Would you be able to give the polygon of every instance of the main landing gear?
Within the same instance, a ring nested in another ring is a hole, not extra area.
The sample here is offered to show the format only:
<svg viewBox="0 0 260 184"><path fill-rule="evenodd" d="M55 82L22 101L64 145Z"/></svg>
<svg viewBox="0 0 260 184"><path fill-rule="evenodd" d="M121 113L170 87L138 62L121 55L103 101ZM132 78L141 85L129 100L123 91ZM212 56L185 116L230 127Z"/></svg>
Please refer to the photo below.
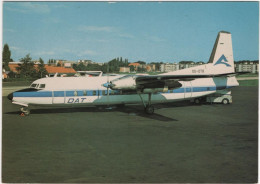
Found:
<svg viewBox="0 0 260 184"><path fill-rule="evenodd" d="M21 109L21 111L20 115L23 116L28 116L30 113L30 109L28 107L22 106L24 107L21 107L20 111Z"/></svg>
<svg viewBox="0 0 260 184"><path fill-rule="evenodd" d="M140 93L139 95L143 103L144 107L144 111L148 114L153 114L154 112L154 108L151 104L151 95L153 94L149 93L148 96L149 94L148 98L149 96L148 101L148 102L146 105L141 95Z"/></svg>

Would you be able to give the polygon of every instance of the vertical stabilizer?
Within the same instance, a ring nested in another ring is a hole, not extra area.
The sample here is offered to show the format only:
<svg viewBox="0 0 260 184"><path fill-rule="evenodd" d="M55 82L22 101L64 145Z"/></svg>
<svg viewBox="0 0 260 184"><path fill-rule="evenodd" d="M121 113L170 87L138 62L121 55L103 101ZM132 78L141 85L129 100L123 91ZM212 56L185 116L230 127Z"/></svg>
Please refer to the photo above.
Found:
<svg viewBox="0 0 260 184"><path fill-rule="evenodd" d="M209 62L206 64L193 67L187 68L180 70L166 73L160 75L207 75L228 74L233 73L235 72L234 65L233 50L232 45L231 33L224 31L220 31L215 42L212 52L210 56Z"/></svg>
<svg viewBox="0 0 260 184"><path fill-rule="evenodd" d="M232 42L231 33L223 31L222 31L220 32L219 32L215 43L213 49L208 63L212 63L212 64L214 67L215 72L220 73L230 73L234 72L234 62L233 53Z"/></svg>

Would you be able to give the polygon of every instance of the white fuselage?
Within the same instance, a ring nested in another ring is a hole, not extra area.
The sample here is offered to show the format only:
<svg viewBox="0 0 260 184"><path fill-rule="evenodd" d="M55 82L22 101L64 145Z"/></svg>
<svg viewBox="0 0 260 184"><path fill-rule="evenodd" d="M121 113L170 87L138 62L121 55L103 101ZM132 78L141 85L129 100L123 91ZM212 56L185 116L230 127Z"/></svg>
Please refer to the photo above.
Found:
<svg viewBox="0 0 260 184"><path fill-rule="evenodd" d="M24 106L33 105L55 105L59 106L64 105L81 105L85 106L92 105L121 104L137 104L142 103L140 96L141 95L144 101L148 102L148 94L139 94L135 91L131 92L125 92L121 90L109 90L102 85L108 81L108 77L104 76L98 77L59 77L38 79L32 83L37 85L36 86L37 91L25 92L13 92L13 103ZM219 90L227 89L238 85L237 81L235 77L218 77L216 78L203 78L190 81L180 81L182 87L172 90L168 90L165 92L160 92L152 94L152 103L163 103L195 98L215 93ZM110 76L109 80L115 79L122 76ZM107 91L109 91L109 95L107 95ZM43 88L38 88L42 86Z"/></svg>

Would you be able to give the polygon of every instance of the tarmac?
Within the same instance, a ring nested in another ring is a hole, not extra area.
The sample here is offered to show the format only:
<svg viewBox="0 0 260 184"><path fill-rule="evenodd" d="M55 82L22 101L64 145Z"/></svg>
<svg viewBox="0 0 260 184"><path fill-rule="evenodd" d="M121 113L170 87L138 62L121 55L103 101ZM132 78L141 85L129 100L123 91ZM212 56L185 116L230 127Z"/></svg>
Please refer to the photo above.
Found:
<svg viewBox="0 0 260 184"><path fill-rule="evenodd" d="M145 115L142 106L129 106L109 110L90 107L78 108L58 108L54 109L32 108L30 116L19 116L19 106L13 105L7 98L3 96L2 137L2 183L74 183L79 182L102 183L198 183L206 182L211 183L257 183L258 155L258 86L252 87L237 87L232 90L233 98L233 105L212 104L192 105L188 102L157 105L154 115Z"/></svg>

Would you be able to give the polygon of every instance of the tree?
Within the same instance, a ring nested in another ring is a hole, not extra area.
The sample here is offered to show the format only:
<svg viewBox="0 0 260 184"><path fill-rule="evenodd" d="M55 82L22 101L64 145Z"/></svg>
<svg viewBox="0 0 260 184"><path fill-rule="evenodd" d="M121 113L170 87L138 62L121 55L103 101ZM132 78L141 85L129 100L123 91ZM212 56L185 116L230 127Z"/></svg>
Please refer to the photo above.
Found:
<svg viewBox="0 0 260 184"><path fill-rule="evenodd" d="M15 78L16 76L16 74L12 71L11 70L8 74L8 77L11 78Z"/></svg>
<svg viewBox="0 0 260 184"><path fill-rule="evenodd" d="M88 64L86 68L87 71L97 71L102 70L102 67L100 65L96 64Z"/></svg>
<svg viewBox="0 0 260 184"><path fill-rule="evenodd" d="M39 58L40 65L39 63L38 68L38 77L41 78L47 75L48 75L48 73L45 67L44 60L43 62L42 58Z"/></svg>
<svg viewBox="0 0 260 184"><path fill-rule="evenodd" d="M17 70L20 71L20 75L23 77L27 78L28 77L37 77L37 72L35 68L34 67L34 62L33 64L32 59L28 53L24 58L20 59L20 63L21 62L23 63L18 66L20 67L17 67Z"/></svg>
<svg viewBox="0 0 260 184"><path fill-rule="evenodd" d="M140 65L146 64L146 62L144 61L137 61L136 63L142 64Z"/></svg>
<svg viewBox="0 0 260 184"><path fill-rule="evenodd" d="M11 50L10 52L8 44L5 44L3 49L2 56L3 59L2 60L3 66L4 64L4 69L7 71L11 70L10 69L8 65L11 60Z"/></svg>
<svg viewBox="0 0 260 184"><path fill-rule="evenodd" d="M132 64L130 67L130 71L132 72L135 71L135 68Z"/></svg>

